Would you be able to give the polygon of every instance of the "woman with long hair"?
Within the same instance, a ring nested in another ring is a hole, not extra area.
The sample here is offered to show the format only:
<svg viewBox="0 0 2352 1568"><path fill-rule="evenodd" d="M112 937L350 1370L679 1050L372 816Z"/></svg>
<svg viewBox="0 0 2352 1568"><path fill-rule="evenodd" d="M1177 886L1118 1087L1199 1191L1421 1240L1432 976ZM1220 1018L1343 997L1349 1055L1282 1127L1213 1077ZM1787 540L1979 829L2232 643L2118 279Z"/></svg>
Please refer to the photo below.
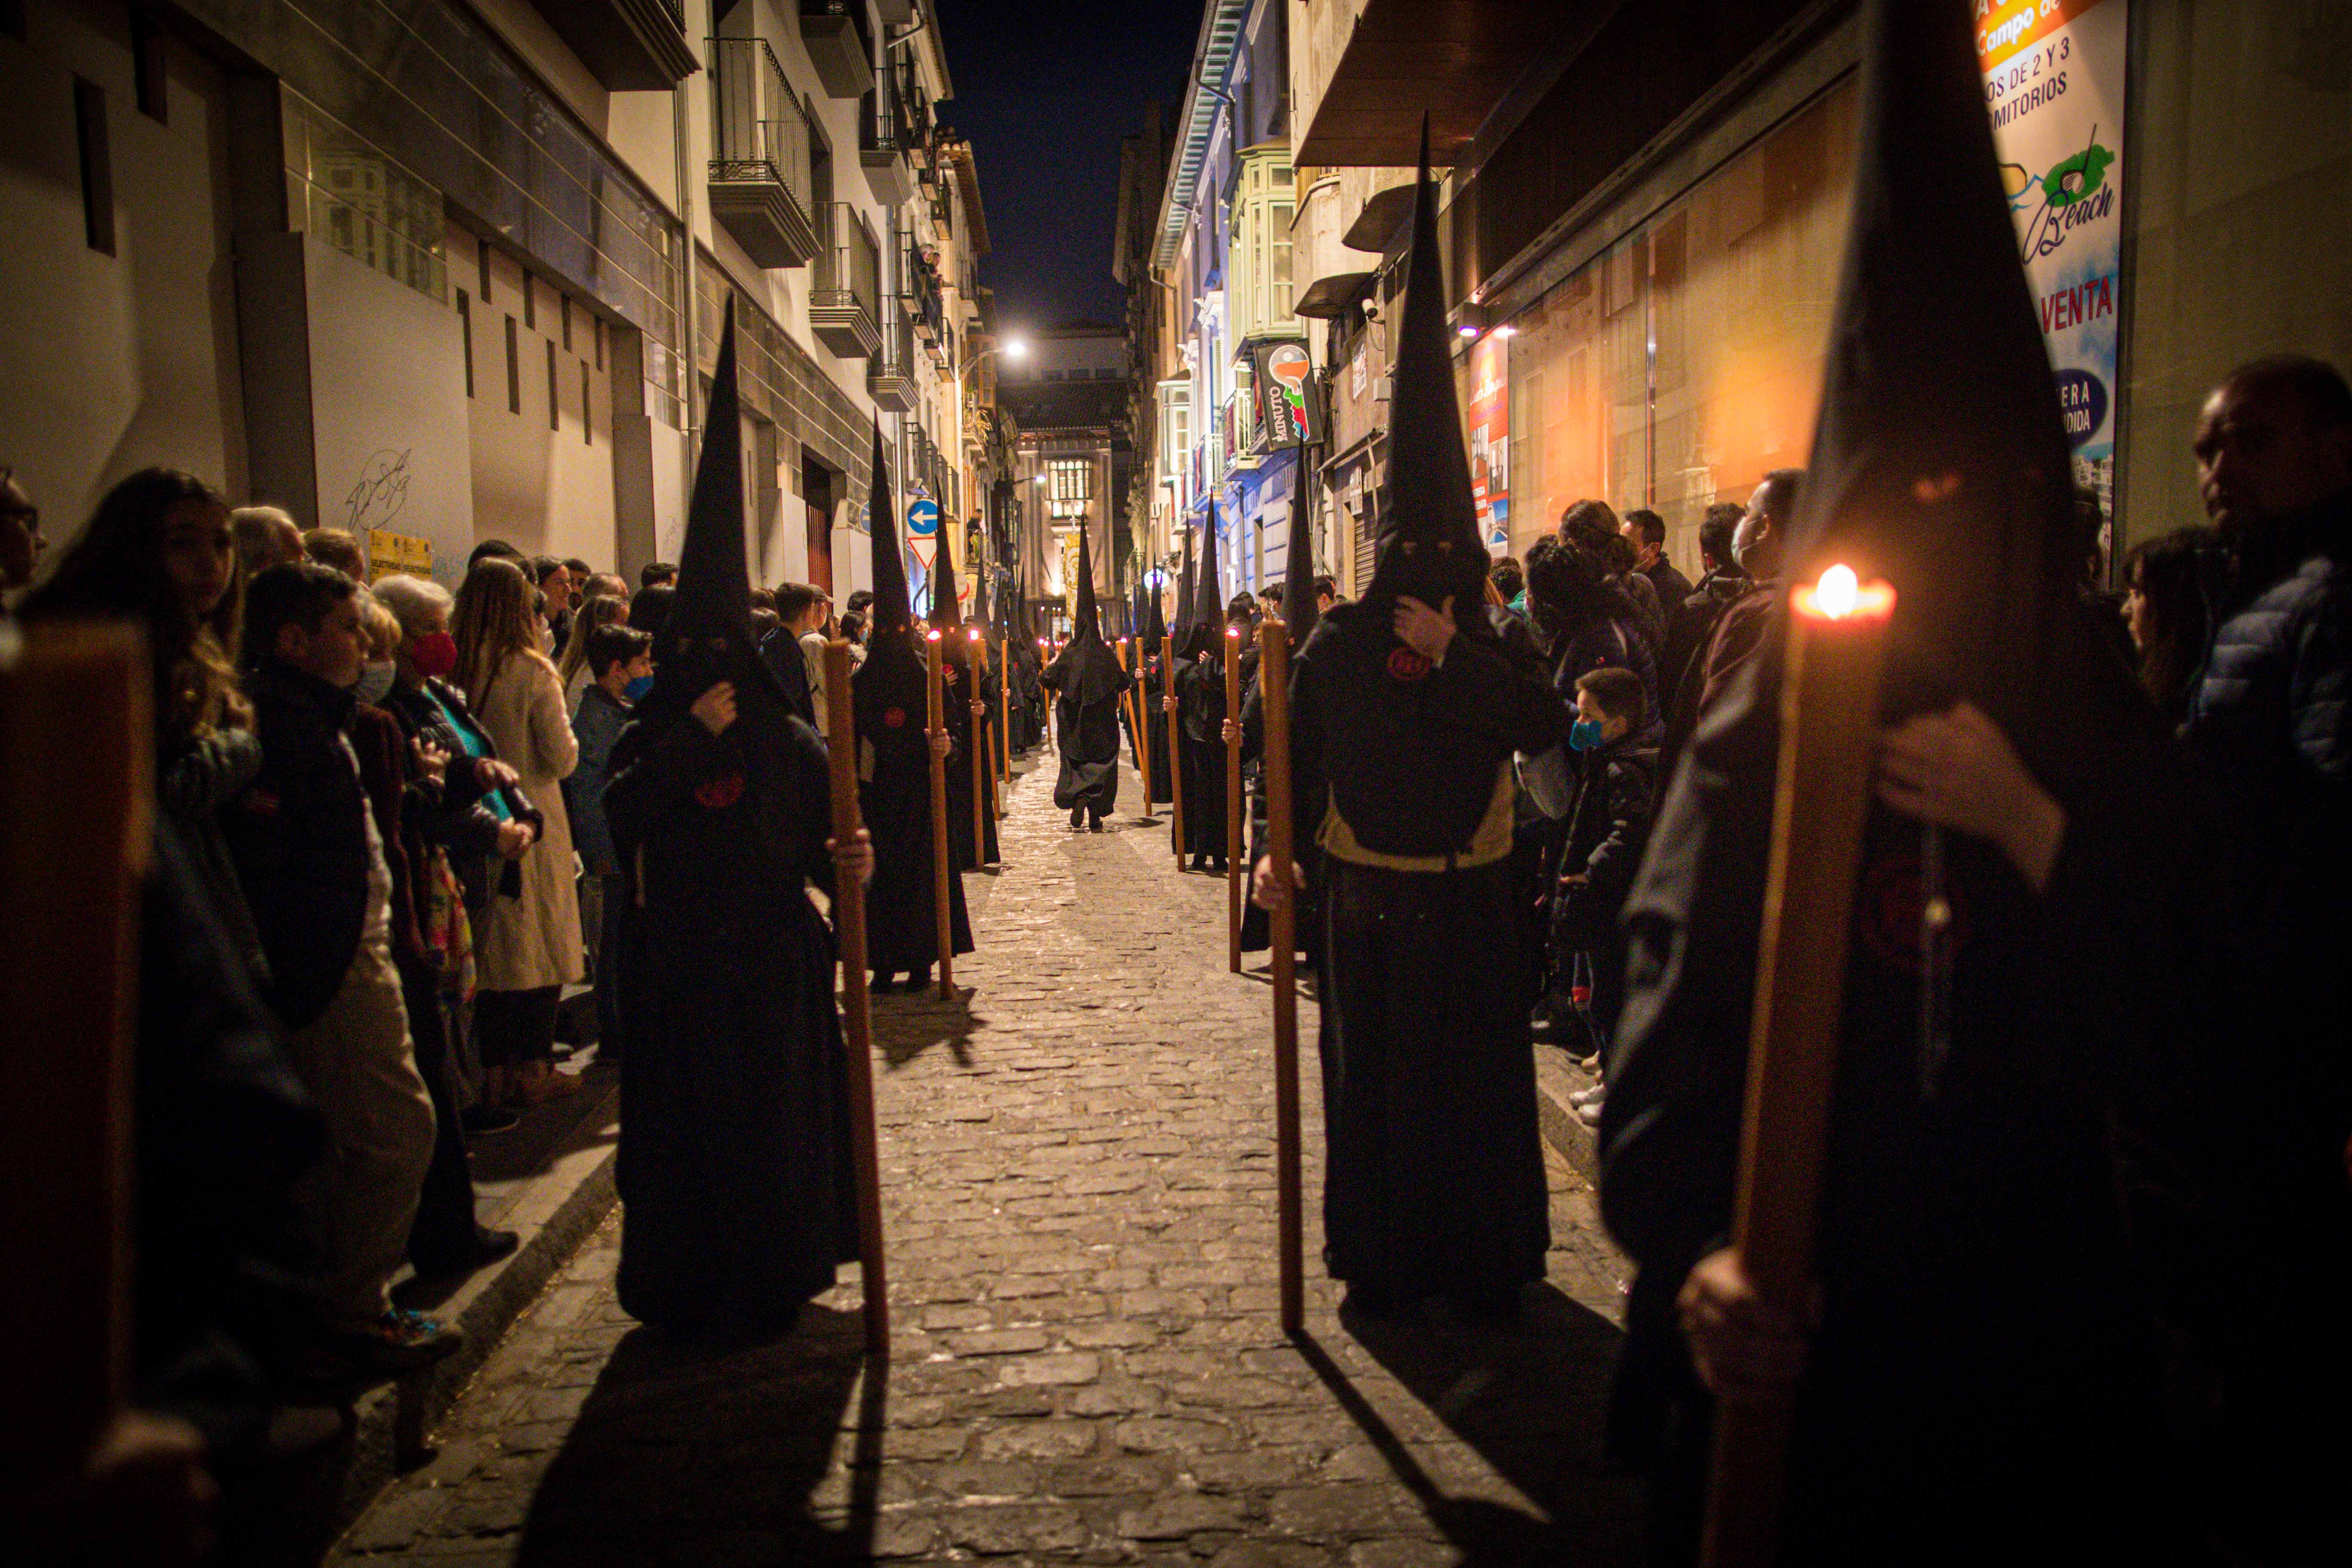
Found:
<svg viewBox="0 0 2352 1568"><path fill-rule="evenodd" d="M153 668L155 767L161 807L180 832L227 932L257 983L268 973L257 931L229 858L216 813L254 781L262 763L250 705L240 690L236 667L245 590L226 504L202 479L158 467L128 476L110 491L52 576L23 606L26 618L82 617L131 619L144 629Z"/></svg>
<svg viewBox="0 0 2352 1568"><path fill-rule="evenodd" d="M567 712L576 713L582 694L592 679L586 654L590 638L605 625L628 625L628 608L626 601L616 596L592 595L575 607L571 617L569 635L557 667L562 679Z"/></svg>
<svg viewBox="0 0 2352 1568"><path fill-rule="evenodd" d="M2210 613L2199 574L2200 556L2219 547L2219 535L2213 530L2189 527L2136 544L2126 556L2122 567L2126 592L2120 610L2138 659L2138 680L2170 724L2184 721L2190 685L2205 654L2210 633Z"/></svg>
<svg viewBox="0 0 2352 1568"><path fill-rule="evenodd" d="M534 1104L576 1092L576 1085L553 1070L552 1047L562 988L584 977L571 834L560 784L576 767L578 752L556 668L539 649L534 588L515 563L493 558L477 563L457 594L454 619L458 683L498 753L520 776L520 787L542 815L542 827L530 846L504 870L476 934L478 981L476 1027L488 1103Z"/></svg>

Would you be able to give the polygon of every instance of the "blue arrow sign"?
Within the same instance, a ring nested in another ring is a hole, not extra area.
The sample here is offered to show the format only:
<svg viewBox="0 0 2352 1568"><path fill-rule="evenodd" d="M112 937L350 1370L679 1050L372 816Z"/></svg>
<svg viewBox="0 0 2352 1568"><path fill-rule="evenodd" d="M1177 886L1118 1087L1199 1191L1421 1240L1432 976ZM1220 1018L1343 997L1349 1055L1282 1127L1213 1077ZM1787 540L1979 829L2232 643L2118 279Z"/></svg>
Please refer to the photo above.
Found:
<svg viewBox="0 0 2352 1568"><path fill-rule="evenodd" d="M927 498L915 500L908 506L906 516L906 524L909 533L914 536L928 537L935 534L939 526L940 510L936 501Z"/></svg>

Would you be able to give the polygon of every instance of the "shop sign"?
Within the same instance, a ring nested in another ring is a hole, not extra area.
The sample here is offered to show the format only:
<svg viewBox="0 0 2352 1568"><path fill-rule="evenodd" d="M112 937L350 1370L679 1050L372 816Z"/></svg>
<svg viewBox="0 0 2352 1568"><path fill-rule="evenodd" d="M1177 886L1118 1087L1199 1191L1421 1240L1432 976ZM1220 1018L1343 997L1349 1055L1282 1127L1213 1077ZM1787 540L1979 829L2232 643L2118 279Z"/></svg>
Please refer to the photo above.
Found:
<svg viewBox="0 0 2352 1568"><path fill-rule="evenodd" d="M2123 215L2122 149L2130 0L1974 0L1974 21L1987 105L2017 230L2021 258L2053 364L2078 480L2111 495Z"/></svg>
<svg viewBox="0 0 2352 1568"><path fill-rule="evenodd" d="M1479 530L1490 554L1498 558L1509 553L1508 439L1508 340L1498 332L1486 334L1475 344L1470 354L1471 384L1467 417L1472 489Z"/></svg>
<svg viewBox="0 0 2352 1568"><path fill-rule="evenodd" d="M1292 341L1256 343L1253 351L1254 365L1253 390L1256 402L1257 420L1270 451L1319 443L1322 437L1320 402L1311 394L1312 364L1305 345Z"/></svg>

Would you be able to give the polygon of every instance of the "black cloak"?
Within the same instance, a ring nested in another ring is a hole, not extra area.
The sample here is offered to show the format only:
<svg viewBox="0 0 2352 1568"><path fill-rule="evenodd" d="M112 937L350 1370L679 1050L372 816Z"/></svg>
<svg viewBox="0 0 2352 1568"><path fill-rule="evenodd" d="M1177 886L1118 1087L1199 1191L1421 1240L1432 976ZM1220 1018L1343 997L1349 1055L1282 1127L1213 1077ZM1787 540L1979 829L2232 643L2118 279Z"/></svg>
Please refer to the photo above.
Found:
<svg viewBox="0 0 2352 1568"><path fill-rule="evenodd" d="M1097 819L1115 807L1118 766L1119 698L1134 682L1130 672L1123 668L1100 633L1087 531L1083 516L1078 521L1078 582L1073 636L1038 679L1043 688L1055 693L1055 719L1061 767L1055 792L1055 805L1066 810L1081 810Z"/></svg>
<svg viewBox="0 0 2352 1568"><path fill-rule="evenodd" d="M938 960L926 656L917 643L878 423L875 430L870 494L874 588L867 657L852 678L852 694L861 755L860 810L873 840L877 868L866 899L869 967L877 977L924 971ZM950 935L955 953L973 947L961 877L950 875Z"/></svg>
<svg viewBox="0 0 2352 1568"><path fill-rule="evenodd" d="M1855 199L1813 457L1789 548L1792 581L1841 560L1896 587L1882 723L1969 699L1993 720L2067 815L2063 848L2039 895L1991 846L1873 808L1862 848L1815 1264L1823 1305L1800 1395L1780 1560L1794 1563L1979 1563L2019 1555L2053 1562L2171 1560L2150 1490L2160 1483L2137 1292L2126 1277L2108 1141L2166 984L2149 967L2166 949L2151 883L2167 853L2150 828L2170 770L2156 720L2074 590L2074 494L2059 405L2000 181L1965 7L1880 0L1870 7ZM1612 1435L1623 1457L1655 1465L1684 1555L1693 1549L1711 1409L1690 1373L1672 1301L1694 1262L1728 1239L1778 752L1786 625L1777 607L1759 656L1701 722L1672 784L1628 907L1630 986L1601 1126L1603 1215L1639 1265ZM1921 912L1937 867L1954 919L1943 941L1924 942Z"/></svg>
<svg viewBox="0 0 2352 1568"><path fill-rule="evenodd" d="M604 802L627 883L619 953L626 1026L617 1182L625 1210L619 1300L632 1316L687 1332L758 1331L789 1325L803 1302L834 1284L835 1263L856 1255L844 1041L835 1001L833 938L806 889L831 886L829 792L824 749L813 729L792 713L751 644L730 300L684 545L676 609L658 644L656 685L614 743ZM738 718L716 736L688 711L721 679L735 684Z"/></svg>
<svg viewBox="0 0 2352 1568"><path fill-rule="evenodd" d="M933 579L934 594L932 625L940 631L943 654L943 721L952 746L944 772L950 842L956 871L975 870L1000 860L992 793L984 798L981 815L981 843L974 847L971 761L975 746L982 748L983 788L993 774L993 735L999 718L995 703L1000 685L996 673L977 674L976 644L962 623L955 566L942 540ZM990 711L977 721L969 708L975 694Z"/></svg>
<svg viewBox="0 0 2352 1568"><path fill-rule="evenodd" d="M1179 704L1178 757L1184 799L1182 854L1192 862L1223 869L1226 857L1226 749L1221 734L1226 709L1223 676L1224 612L1217 558L1216 521L1213 502L1204 521L1202 553L1195 576L1188 561L1187 586L1191 589L1179 631L1172 682Z"/></svg>

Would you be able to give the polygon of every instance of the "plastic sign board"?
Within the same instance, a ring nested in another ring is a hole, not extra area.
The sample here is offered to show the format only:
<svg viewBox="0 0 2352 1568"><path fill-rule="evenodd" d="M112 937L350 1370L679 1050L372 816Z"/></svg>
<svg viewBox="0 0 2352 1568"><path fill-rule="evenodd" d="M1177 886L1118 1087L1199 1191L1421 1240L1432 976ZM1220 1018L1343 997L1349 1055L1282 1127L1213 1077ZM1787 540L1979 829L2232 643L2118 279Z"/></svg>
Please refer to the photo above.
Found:
<svg viewBox="0 0 2352 1568"><path fill-rule="evenodd" d="M906 513L906 525L909 535L918 538L928 538L936 535L940 521L940 509L936 501L927 497L914 499L909 504Z"/></svg>
<svg viewBox="0 0 2352 1568"><path fill-rule="evenodd" d="M1257 343L1253 351L1253 384L1259 426L1264 431L1266 449L1284 449L1321 441L1319 400L1312 395L1312 363L1305 345L1292 342Z"/></svg>

